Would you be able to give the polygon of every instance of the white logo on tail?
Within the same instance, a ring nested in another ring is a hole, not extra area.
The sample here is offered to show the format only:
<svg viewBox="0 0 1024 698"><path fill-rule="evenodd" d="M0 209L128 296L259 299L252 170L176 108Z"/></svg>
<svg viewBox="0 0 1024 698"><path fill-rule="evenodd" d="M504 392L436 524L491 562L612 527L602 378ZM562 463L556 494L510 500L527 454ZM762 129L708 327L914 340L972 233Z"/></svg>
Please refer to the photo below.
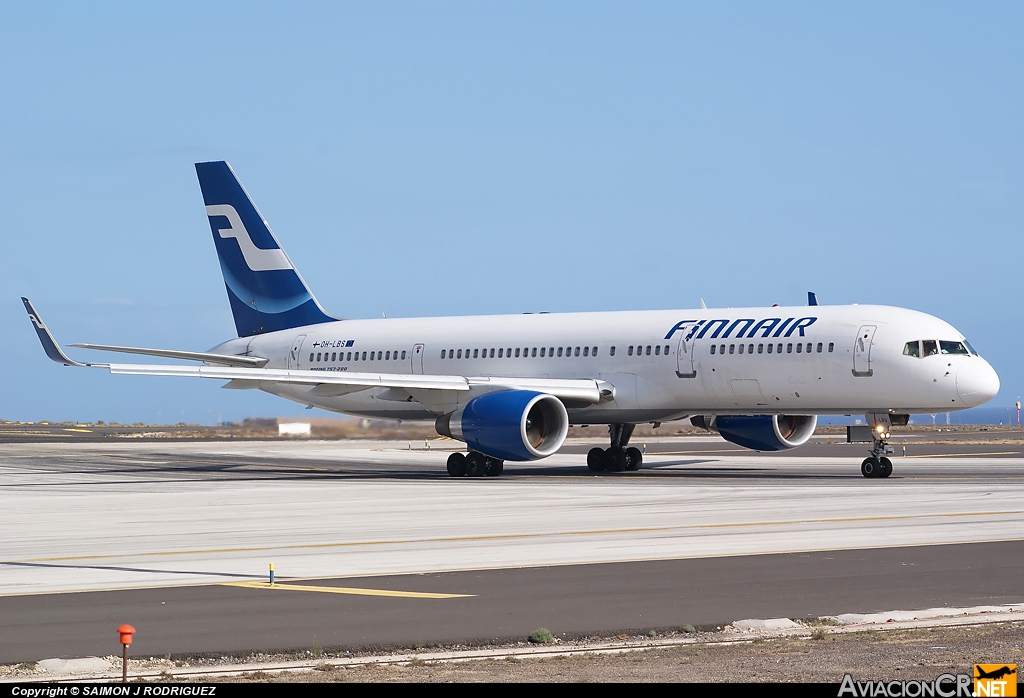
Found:
<svg viewBox="0 0 1024 698"><path fill-rule="evenodd" d="M236 238L246 263L252 271L263 271L293 269L292 265L282 249L261 249L256 247L234 207L230 205L212 205L206 207L207 216L222 216L228 219L230 227L217 229L217 233L223 238Z"/></svg>

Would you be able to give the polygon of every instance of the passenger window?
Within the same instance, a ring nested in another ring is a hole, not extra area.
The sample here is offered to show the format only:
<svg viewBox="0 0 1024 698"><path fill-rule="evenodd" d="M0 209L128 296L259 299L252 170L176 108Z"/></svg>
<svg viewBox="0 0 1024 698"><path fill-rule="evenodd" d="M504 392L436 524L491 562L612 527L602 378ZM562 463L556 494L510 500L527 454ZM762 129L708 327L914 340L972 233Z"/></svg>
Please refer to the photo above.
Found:
<svg viewBox="0 0 1024 698"><path fill-rule="evenodd" d="M938 349L936 340L923 340L923 355L928 356L938 354Z"/></svg>
<svg viewBox="0 0 1024 698"><path fill-rule="evenodd" d="M352 352L348 352L347 355L347 361L351 361L352 359Z"/></svg>
<svg viewBox="0 0 1024 698"><path fill-rule="evenodd" d="M741 344L738 347L738 353L740 354L744 354L745 352L745 346Z"/></svg>
<svg viewBox="0 0 1024 698"><path fill-rule="evenodd" d="M555 351L554 347L549 347L548 350L548 357L552 357L555 355Z"/></svg>
<svg viewBox="0 0 1024 698"><path fill-rule="evenodd" d="M390 360L391 356L391 352L389 351L387 351L385 356L385 360Z"/></svg>
<svg viewBox="0 0 1024 698"><path fill-rule="evenodd" d="M615 356L616 347L614 345L610 347L610 356L613 357Z"/></svg>
<svg viewBox="0 0 1024 698"><path fill-rule="evenodd" d="M817 345L816 349L817 353L821 353L823 348L823 344L819 342Z"/></svg>
<svg viewBox="0 0 1024 698"><path fill-rule="evenodd" d="M792 343L788 343L786 349L786 353L792 353L793 349L793 345Z"/></svg>
<svg viewBox="0 0 1024 698"><path fill-rule="evenodd" d="M651 349L652 349L651 345L647 345L646 348L645 354L648 356L652 355L651 354Z"/></svg>
<svg viewBox="0 0 1024 698"><path fill-rule="evenodd" d="M518 358L519 358L520 354L520 350L521 349L517 348L515 350L515 357Z"/></svg>
<svg viewBox="0 0 1024 698"><path fill-rule="evenodd" d="M531 358L533 358L537 357L537 347L536 349L535 347L531 349Z"/></svg>
<svg viewBox="0 0 1024 698"><path fill-rule="evenodd" d="M735 346L734 344L730 344L729 347L729 354L734 354L735 350Z"/></svg>
<svg viewBox="0 0 1024 698"><path fill-rule="evenodd" d="M597 356L598 351L598 347L597 346L593 346L591 352L592 356Z"/></svg>
<svg viewBox="0 0 1024 698"><path fill-rule="evenodd" d="M321 353L317 353L317 359L316 357L317 362L322 362Z"/></svg>
<svg viewBox="0 0 1024 698"><path fill-rule="evenodd" d="M479 349L474 349L473 352L473 358L479 358Z"/></svg>
<svg viewBox="0 0 1024 698"><path fill-rule="evenodd" d="M492 347L489 351L489 358L494 358L495 356L495 349L493 348Z"/></svg>
<svg viewBox="0 0 1024 698"><path fill-rule="evenodd" d="M712 354L712 355L716 354L717 345L711 345L710 348L710 354Z"/></svg>
<svg viewBox="0 0 1024 698"><path fill-rule="evenodd" d="M943 341L940 340L940 347L941 353L947 355L951 354L962 355L967 355L968 353L967 349L961 342Z"/></svg>
<svg viewBox="0 0 1024 698"><path fill-rule="evenodd" d="M724 344L721 344L719 347L719 353L724 355L726 350L726 348Z"/></svg>
<svg viewBox="0 0 1024 698"><path fill-rule="evenodd" d="M575 350L574 355L575 357L579 357L580 355L580 347L576 347Z"/></svg>
<svg viewBox="0 0 1024 698"><path fill-rule="evenodd" d="M504 358L504 350L503 348L499 348L498 351L498 358Z"/></svg>
<svg viewBox="0 0 1024 698"><path fill-rule="evenodd" d="M512 348L506 348L506 358L512 358Z"/></svg>
<svg viewBox="0 0 1024 698"><path fill-rule="evenodd" d="M586 357L589 355L589 347L583 347L583 356Z"/></svg>
<svg viewBox="0 0 1024 698"><path fill-rule="evenodd" d="M772 344L768 344L767 347L767 353L771 354L772 352L773 354L773 349L774 345Z"/></svg>
<svg viewBox="0 0 1024 698"><path fill-rule="evenodd" d="M311 364L314 360L314 355L315 354L311 353L309 359L309 360Z"/></svg>
<svg viewBox="0 0 1024 698"><path fill-rule="evenodd" d="M829 343L828 348L828 352L831 353L833 352L834 348L834 343Z"/></svg>
<svg viewBox="0 0 1024 698"><path fill-rule="evenodd" d="M660 345L656 345L655 348L655 354L656 356L660 356L661 351L661 347Z"/></svg>
<svg viewBox="0 0 1024 698"><path fill-rule="evenodd" d="M670 351L670 349L668 345L667 344L664 348L664 353L666 356L669 355Z"/></svg>
<svg viewBox="0 0 1024 698"><path fill-rule="evenodd" d="M633 354L633 346L631 345L629 345L627 349L627 354L628 356L632 356Z"/></svg>
<svg viewBox="0 0 1024 698"><path fill-rule="evenodd" d="M402 350L401 355L401 359L405 359L406 357L406 351L404 350ZM450 353L449 351L449 355L450 357Z"/></svg>
<svg viewBox="0 0 1024 698"><path fill-rule="evenodd" d="M796 346L796 351L797 353L801 353L802 351L802 344L798 343Z"/></svg>
<svg viewBox="0 0 1024 698"><path fill-rule="evenodd" d="M540 350L540 355L542 358L545 357L546 353L546 348L542 347Z"/></svg>
<svg viewBox="0 0 1024 698"><path fill-rule="evenodd" d="M462 357L462 351L460 348L457 353L457 358L461 359Z"/></svg>
<svg viewBox="0 0 1024 698"><path fill-rule="evenodd" d="M445 359L446 357L446 350L442 350L441 353L441 359Z"/></svg>
<svg viewBox="0 0 1024 698"><path fill-rule="evenodd" d="M561 347L559 347L557 352L557 356L560 357L562 357L563 353L563 348Z"/></svg>
<svg viewBox="0 0 1024 698"><path fill-rule="evenodd" d="M812 343L807 343L806 346L806 353L811 353L812 349Z"/></svg>

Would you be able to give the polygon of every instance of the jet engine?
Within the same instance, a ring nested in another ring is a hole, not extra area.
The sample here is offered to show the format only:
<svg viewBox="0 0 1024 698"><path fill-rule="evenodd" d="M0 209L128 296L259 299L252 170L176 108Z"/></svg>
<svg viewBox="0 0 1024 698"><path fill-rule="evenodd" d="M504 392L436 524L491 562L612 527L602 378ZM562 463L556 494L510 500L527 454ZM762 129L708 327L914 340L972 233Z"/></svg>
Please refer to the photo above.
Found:
<svg viewBox="0 0 1024 698"><path fill-rule="evenodd" d="M568 433L569 419L563 403L553 395L527 390L509 390L489 393L472 399L460 410L438 418L434 425L439 434L462 441L475 450L494 458L516 461L528 461L551 456L561 447Z"/></svg>
<svg viewBox="0 0 1024 698"><path fill-rule="evenodd" d="M691 417L691 423L696 426L718 432L725 440L747 448L762 451L775 451L786 450L798 447L806 443L814 433L817 417L813 415L719 415Z"/></svg>

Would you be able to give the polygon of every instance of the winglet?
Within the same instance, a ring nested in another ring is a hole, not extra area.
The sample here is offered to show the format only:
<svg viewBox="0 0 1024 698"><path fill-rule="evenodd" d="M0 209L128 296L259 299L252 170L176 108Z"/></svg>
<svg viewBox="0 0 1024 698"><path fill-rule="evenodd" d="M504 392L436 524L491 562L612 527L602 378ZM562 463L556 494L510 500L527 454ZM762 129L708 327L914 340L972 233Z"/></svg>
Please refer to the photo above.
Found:
<svg viewBox="0 0 1024 698"><path fill-rule="evenodd" d="M818 302L815 293L808 291L808 306L817 306Z"/></svg>
<svg viewBox="0 0 1024 698"><path fill-rule="evenodd" d="M86 367L95 365L77 362L71 359L63 352L35 309L27 298L21 297L31 321L45 352L50 359L58 363L70 366Z"/></svg>

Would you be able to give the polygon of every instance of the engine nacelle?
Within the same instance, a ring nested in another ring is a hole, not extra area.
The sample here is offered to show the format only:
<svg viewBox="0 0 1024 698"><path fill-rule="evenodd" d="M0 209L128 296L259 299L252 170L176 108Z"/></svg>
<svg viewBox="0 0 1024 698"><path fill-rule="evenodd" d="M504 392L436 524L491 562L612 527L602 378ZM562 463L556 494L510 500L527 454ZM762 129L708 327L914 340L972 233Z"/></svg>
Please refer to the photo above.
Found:
<svg viewBox="0 0 1024 698"><path fill-rule="evenodd" d="M552 395L526 390L508 390L490 393L471 399L464 408L436 419L435 428L439 434L465 442L472 448L486 455L504 460L527 461L547 457L558 451L567 436L569 424L567 412L562 402Z"/></svg>
<svg viewBox="0 0 1024 698"><path fill-rule="evenodd" d="M718 415L713 417L701 416L691 418L691 422L696 426L715 431L728 441L750 449L762 451L776 451L792 449L805 444L812 436L816 427L817 416L783 415Z"/></svg>

